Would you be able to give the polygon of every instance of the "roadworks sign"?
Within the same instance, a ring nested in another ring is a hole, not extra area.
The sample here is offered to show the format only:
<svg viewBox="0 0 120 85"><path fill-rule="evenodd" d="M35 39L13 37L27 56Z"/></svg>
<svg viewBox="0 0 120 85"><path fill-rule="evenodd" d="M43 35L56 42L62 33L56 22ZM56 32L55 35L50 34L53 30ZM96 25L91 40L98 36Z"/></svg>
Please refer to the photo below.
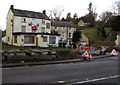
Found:
<svg viewBox="0 0 120 85"><path fill-rule="evenodd" d="M111 53L111 55L118 55L118 53L114 48Z"/></svg>
<svg viewBox="0 0 120 85"><path fill-rule="evenodd" d="M89 51L85 51L82 55L83 57L92 58L92 55L87 52Z"/></svg>

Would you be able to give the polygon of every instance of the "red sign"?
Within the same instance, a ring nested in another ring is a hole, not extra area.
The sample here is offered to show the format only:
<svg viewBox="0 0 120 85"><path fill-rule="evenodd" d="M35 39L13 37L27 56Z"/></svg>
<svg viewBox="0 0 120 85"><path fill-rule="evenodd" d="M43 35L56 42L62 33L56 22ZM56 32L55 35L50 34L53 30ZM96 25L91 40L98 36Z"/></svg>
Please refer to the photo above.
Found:
<svg viewBox="0 0 120 85"><path fill-rule="evenodd" d="M80 46L76 49L81 50L93 50L98 49L96 47L86 46Z"/></svg>
<svg viewBox="0 0 120 85"><path fill-rule="evenodd" d="M32 26L31 26L33 30L36 30L37 29L37 25L36 24L32 24Z"/></svg>

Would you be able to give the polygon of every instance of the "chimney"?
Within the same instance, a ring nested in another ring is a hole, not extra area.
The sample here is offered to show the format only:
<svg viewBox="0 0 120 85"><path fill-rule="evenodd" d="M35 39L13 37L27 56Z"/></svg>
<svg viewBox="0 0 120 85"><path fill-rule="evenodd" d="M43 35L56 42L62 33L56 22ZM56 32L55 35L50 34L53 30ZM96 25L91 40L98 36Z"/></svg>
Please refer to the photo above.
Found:
<svg viewBox="0 0 120 85"><path fill-rule="evenodd" d="M46 10L43 10L43 14L46 14Z"/></svg>
<svg viewBox="0 0 120 85"><path fill-rule="evenodd" d="M10 9L14 9L14 5L12 5L11 4Z"/></svg>

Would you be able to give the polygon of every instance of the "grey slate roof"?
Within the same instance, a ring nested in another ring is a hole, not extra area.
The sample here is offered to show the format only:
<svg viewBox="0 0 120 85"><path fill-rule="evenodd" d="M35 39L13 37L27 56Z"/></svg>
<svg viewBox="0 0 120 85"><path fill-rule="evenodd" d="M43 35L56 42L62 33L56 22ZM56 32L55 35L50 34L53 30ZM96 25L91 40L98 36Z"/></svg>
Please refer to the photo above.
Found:
<svg viewBox="0 0 120 85"><path fill-rule="evenodd" d="M60 21L52 21L51 24L52 26L63 27L71 27L75 28L74 24L72 22Z"/></svg>
<svg viewBox="0 0 120 85"><path fill-rule="evenodd" d="M30 11L26 10L12 9L11 9L15 17L16 16L25 17L32 18L43 19L50 20L48 16L46 14L38 12Z"/></svg>

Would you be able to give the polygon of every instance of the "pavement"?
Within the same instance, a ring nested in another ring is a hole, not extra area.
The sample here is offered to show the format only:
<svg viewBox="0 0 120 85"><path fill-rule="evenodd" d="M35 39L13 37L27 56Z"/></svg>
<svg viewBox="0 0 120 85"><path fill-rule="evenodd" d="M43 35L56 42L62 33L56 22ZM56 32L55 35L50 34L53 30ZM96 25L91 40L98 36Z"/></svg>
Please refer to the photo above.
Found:
<svg viewBox="0 0 120 85"><path fill-rule="evenodd" d="M81 59L76 59L66 60L56 61L42 62L27 62L15 63L11 63L7 64L9 63L5 64L2 64L2 68L9 67L14 67L27 66L41 65L55 64L66 63L82 62L84 60L80 58ZM113 55L109 54L105 54L107 55L96 56L92 56L93 59L103 58L107 57L111 57Z"/></svg>

